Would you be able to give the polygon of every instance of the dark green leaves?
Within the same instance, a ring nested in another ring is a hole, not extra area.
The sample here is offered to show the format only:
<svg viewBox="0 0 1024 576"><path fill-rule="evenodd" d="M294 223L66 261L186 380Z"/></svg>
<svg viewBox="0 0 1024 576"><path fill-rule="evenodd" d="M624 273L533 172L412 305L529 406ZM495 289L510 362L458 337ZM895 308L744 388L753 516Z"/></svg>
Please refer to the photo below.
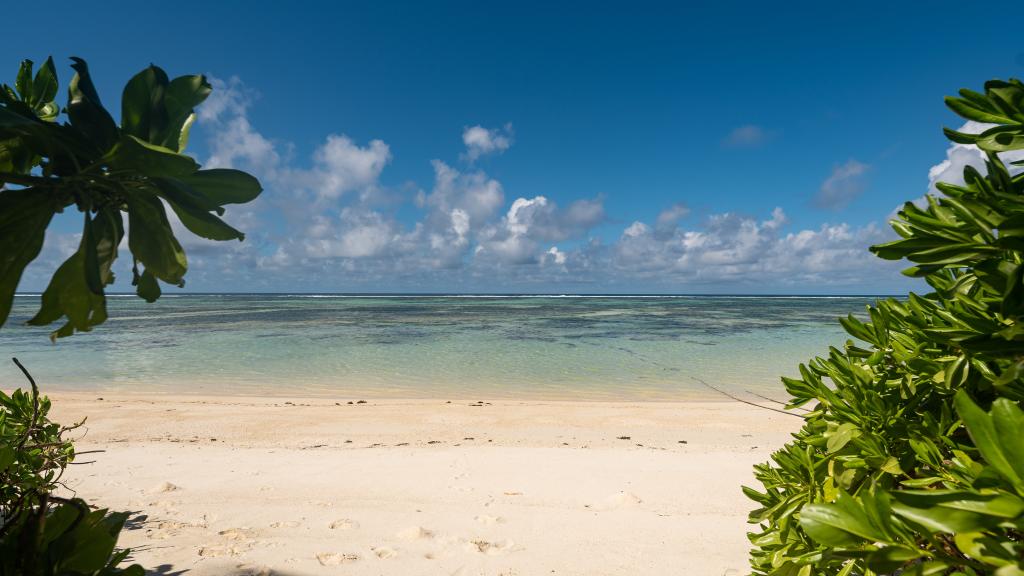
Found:
<svg viewBox="0 0 1024 576"><path fill-rule="evenodd" d="M160 191L160 195L167 201L181 221L183 225L196 235L213 240L243 240L245 235L230 226L209 211L213 210L222 210L219 206L213 205L208 199L197 193L184 183L174 179L158 179L154 181Z"/></svg>
<svg viewBox="0 0 1024 576"><path fill-rule="evenodd" d="M242 171L230 169L211 169L199 171L179 179L214 204L218 206L247 203L255 199L262 192L262 187L256 178Z"/></svg>
<svg viewBox="0 0 1024 576"><path fill-rule="evenodd" d="M122 96L122 106L121 125L122 133L133 136L143 141L160 144L168 123L168 114L164 103L166 90L169 83L166 73L161 69L151 65L131 79L125 86ZM175 146L174 152L178 152Z"/></svg>
<svg viewBox="0 0 1024 576"><path fill-rule="evenodd" d="M82 237L78 250L59 267L42 296L40 310L28 323L32 325L47 325L63 317L67 317L67 322L51 334L51 339L68 336L76 331L85 332L104 322L107 318L104 286L113 282L112 265L117 255L117 248L123 235L120 213L106 210L98 213L95 219L86 214Z"/></svg>
<svg viewBox="0 0 1024 576"><path fill-rule="evenodd" d="M0 262L0 326L5 322L10 312L15 292L24 268L39 254L42 247L46 230L54 213L54 209L45 192L31 189L0 191Z"/></svg>
<svg viewBox="0 0 1024 576"><path fill-rule="evenodd" d="M140 192L130 196L127 201L129 220L129 247L132 253L153 276L170 284L181 285L187 268L186 256L171 229L163 206L156 195Z"/></svg>
<svg viewBox="0 0 1024 576"><path fill-rule="evenodd" d="M86 62L79 58L71 58L74 62L72 67L77 73L73 78L69 86L69 95L67 107L67 113L72 125L77 129L102 152L110 149L119 138L117 127L109 113L102 105L94 86Z"/></svg>
<svg viewBox="0 0 1024 576"><path fill-rule="evenodd" d="M167 124L165 132L156 143L173 150L180 152L184 150L188 140L189 131L195 116L193 109L204 101L213 90L204 76L198 75L178 77L171 81L165 92L165 104L167 116Z"/></svg>
<svg viewBox="0 0 1024 576"><path fill-rule="evenodd" d="M131 135L124 135L106 155L105 160L113 170L123 170L136 171L144 176L155 177L179 177L191 174L198 170L198 164L190 157L182 155L163 147L151 144Z"/></svg>
<svg viewBox="0 0 1024 576"><path fill-rule="evenodd" d="M200 170L195 160L183 153L195 109L211 92L211 86L202 75L183 76L170 80L164 70L152 65L134 76L123 89L120 128L102 105L85 61L74 58L72 68L77 72L68 88L67 123L56 123L59 108L53 101L58 89L55 67L51 58L34 74L31 61L23 62L12 86L0 85L0 184L16 188L0 193L0 326L6 321L23 269L38 255L52 214L73 206L85 214L82 239L78 251L59 267L43 295L41 308L30 322L40 326L66 317L66 323L52 335L58 337L90 329L106 319L104 289L114 281L113 264L123 232L123 213L127 211L130 224L129 245L134 261L144 269L132 276L139 295L150 302L161 296L159 281L181 286L188 266L185 253L172 231L165 210L165 201L188 231L210 240L243 240L245 235L222 220L226 205L250 202L262 192L258 181L246 173L229 169Z"/></svg>

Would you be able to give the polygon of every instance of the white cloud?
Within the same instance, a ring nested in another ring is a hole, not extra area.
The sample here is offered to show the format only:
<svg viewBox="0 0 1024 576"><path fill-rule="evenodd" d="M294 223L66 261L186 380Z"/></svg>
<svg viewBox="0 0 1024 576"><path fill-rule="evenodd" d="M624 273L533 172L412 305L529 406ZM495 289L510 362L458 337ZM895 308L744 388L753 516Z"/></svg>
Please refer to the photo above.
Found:
<svg viewBox="0 0 1024 576"><path fill-rule="evenodd" d="M656 234L660 237L667 237L674 233L681 219L689 215L690 211L688 207L680 202L661 211L657 217L655 224L655 228Z"/></svg>
<svg viewBox="0 0 1024 576"><path fill-rule="evenodd" d="M865 178L870 166L850 158L846 163L835 167L830 175L822 184L819 191L814 200L814 205L819 208L831 210L841 210L847 206L862 193L865 187Z"/></svg>
<svg viewBox="0 0 1024 576"><path fill-rule="evenodd" d="M466 147L465 157L468 161L472 162L482 156L492 154L500 154L510 148L512 143L512 124L507 124L501 129L488 129L478 125L465 128L462 135L463 142Z"/></svg>
<svg viewBox="0 0 1024 576"><path fill-rule="evenodd" d="M763 127L751 124L737 126L722 140L722 144L727 147L738 148L747 148L759 146L763 144L769 139L770 135Z"/></svg>

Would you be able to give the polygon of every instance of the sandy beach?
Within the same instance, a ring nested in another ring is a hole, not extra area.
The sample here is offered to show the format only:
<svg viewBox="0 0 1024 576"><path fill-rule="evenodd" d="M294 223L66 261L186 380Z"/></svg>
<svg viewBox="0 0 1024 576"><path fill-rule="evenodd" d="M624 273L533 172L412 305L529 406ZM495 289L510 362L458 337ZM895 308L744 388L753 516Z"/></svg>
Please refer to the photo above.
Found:
<svg viewBox="0 0 1024 576"><path fill-rule="evenodd" d="M661 574L721 575L746 573L746 515L751 506L739 488L752 480L751 465L764 460L802 421L740 404L719 402L637 403L444 400L390 400L143 396L55 393L53 418L65 424L88 416L77 450L102 452L81 455L66 477L68 487L96 505L133 512L120 543L133 549L132 559L156 574L404 575Z"/></svg>

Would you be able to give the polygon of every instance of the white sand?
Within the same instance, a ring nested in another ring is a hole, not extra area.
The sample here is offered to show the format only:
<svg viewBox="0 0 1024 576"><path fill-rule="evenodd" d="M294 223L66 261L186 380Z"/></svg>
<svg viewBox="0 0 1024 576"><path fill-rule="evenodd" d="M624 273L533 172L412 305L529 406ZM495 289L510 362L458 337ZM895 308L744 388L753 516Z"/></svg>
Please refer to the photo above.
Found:
<svg viewBox="0 0 1024 576"><path fill-rule="evenodd" d="M160 574L186 574L519 575L718 575L747 573L746 513L752 506L739 489L752 481L751 467L788 439L802 421L735 403L614 403L494 401L481 406L469 401L380 401L349 405L344 401L235 398L97 397L54 393L54 418L65 423L88 415L88 432L76 448L106 452L79 456L94 464L71 466L68 485L92 503L135 513L120 542L133 548L133 560Z"/></svg>

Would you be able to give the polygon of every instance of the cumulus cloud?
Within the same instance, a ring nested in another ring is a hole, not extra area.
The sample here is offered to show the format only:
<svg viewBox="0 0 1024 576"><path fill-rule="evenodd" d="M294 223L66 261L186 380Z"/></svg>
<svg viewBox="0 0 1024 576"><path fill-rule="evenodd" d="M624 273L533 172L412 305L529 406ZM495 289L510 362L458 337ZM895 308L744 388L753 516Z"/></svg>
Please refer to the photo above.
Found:
<svg viewBox="0 0 1024 576"><path fill-rule="evenodd" d="M510 148L512 143L512 125L507 123L504 127L497 129L488 129L478 125L465 128L462 135L463 142L466 147L465 157L468 161L472 162L482 156L492 154L500 154Z"/></svg>
<svg viewBox="0 0 1024 576"><path fill-rule="evenodd" d="M723 146L734 148L744 148L757 147L765 143L770 138L770 134L761 126L750 124L737 126L727 135L723 138L722 142Z"/></svg>
<svg viewBox="0 0 1024 576"><path fill-rule="evenodd" d="M658 215L655 224L655 234L660 238L665 238L671 236L675 231L680 221L684 218L689 215L690 211L686 204L678 203L661 211Z"/></svg>
<svg viewBox="0 0 1024 576"><path fill-rule="evenodd" d="M476 254L478 258L496 257L501 262L512 264L534 263L541 260L540 246L542 242L567 240L581 237L606 219L601 198L577 200L563 210L554 202L543 196L537 196L529 199L520 197L514 200L503 219L499 222L485 228L482 232ZM556 249L556 253L546 251L564 264L566 258Z"/></svg>
<svg viewBox="0 0 1024 576"><path fill-rule="evenodd" d="M865 178L869 170L870 166L851 158L846 163L836 166L828 178L823 182L812 204L818 208L830 210L840 210L846 207L864 191L866 183Z"/></svg>

